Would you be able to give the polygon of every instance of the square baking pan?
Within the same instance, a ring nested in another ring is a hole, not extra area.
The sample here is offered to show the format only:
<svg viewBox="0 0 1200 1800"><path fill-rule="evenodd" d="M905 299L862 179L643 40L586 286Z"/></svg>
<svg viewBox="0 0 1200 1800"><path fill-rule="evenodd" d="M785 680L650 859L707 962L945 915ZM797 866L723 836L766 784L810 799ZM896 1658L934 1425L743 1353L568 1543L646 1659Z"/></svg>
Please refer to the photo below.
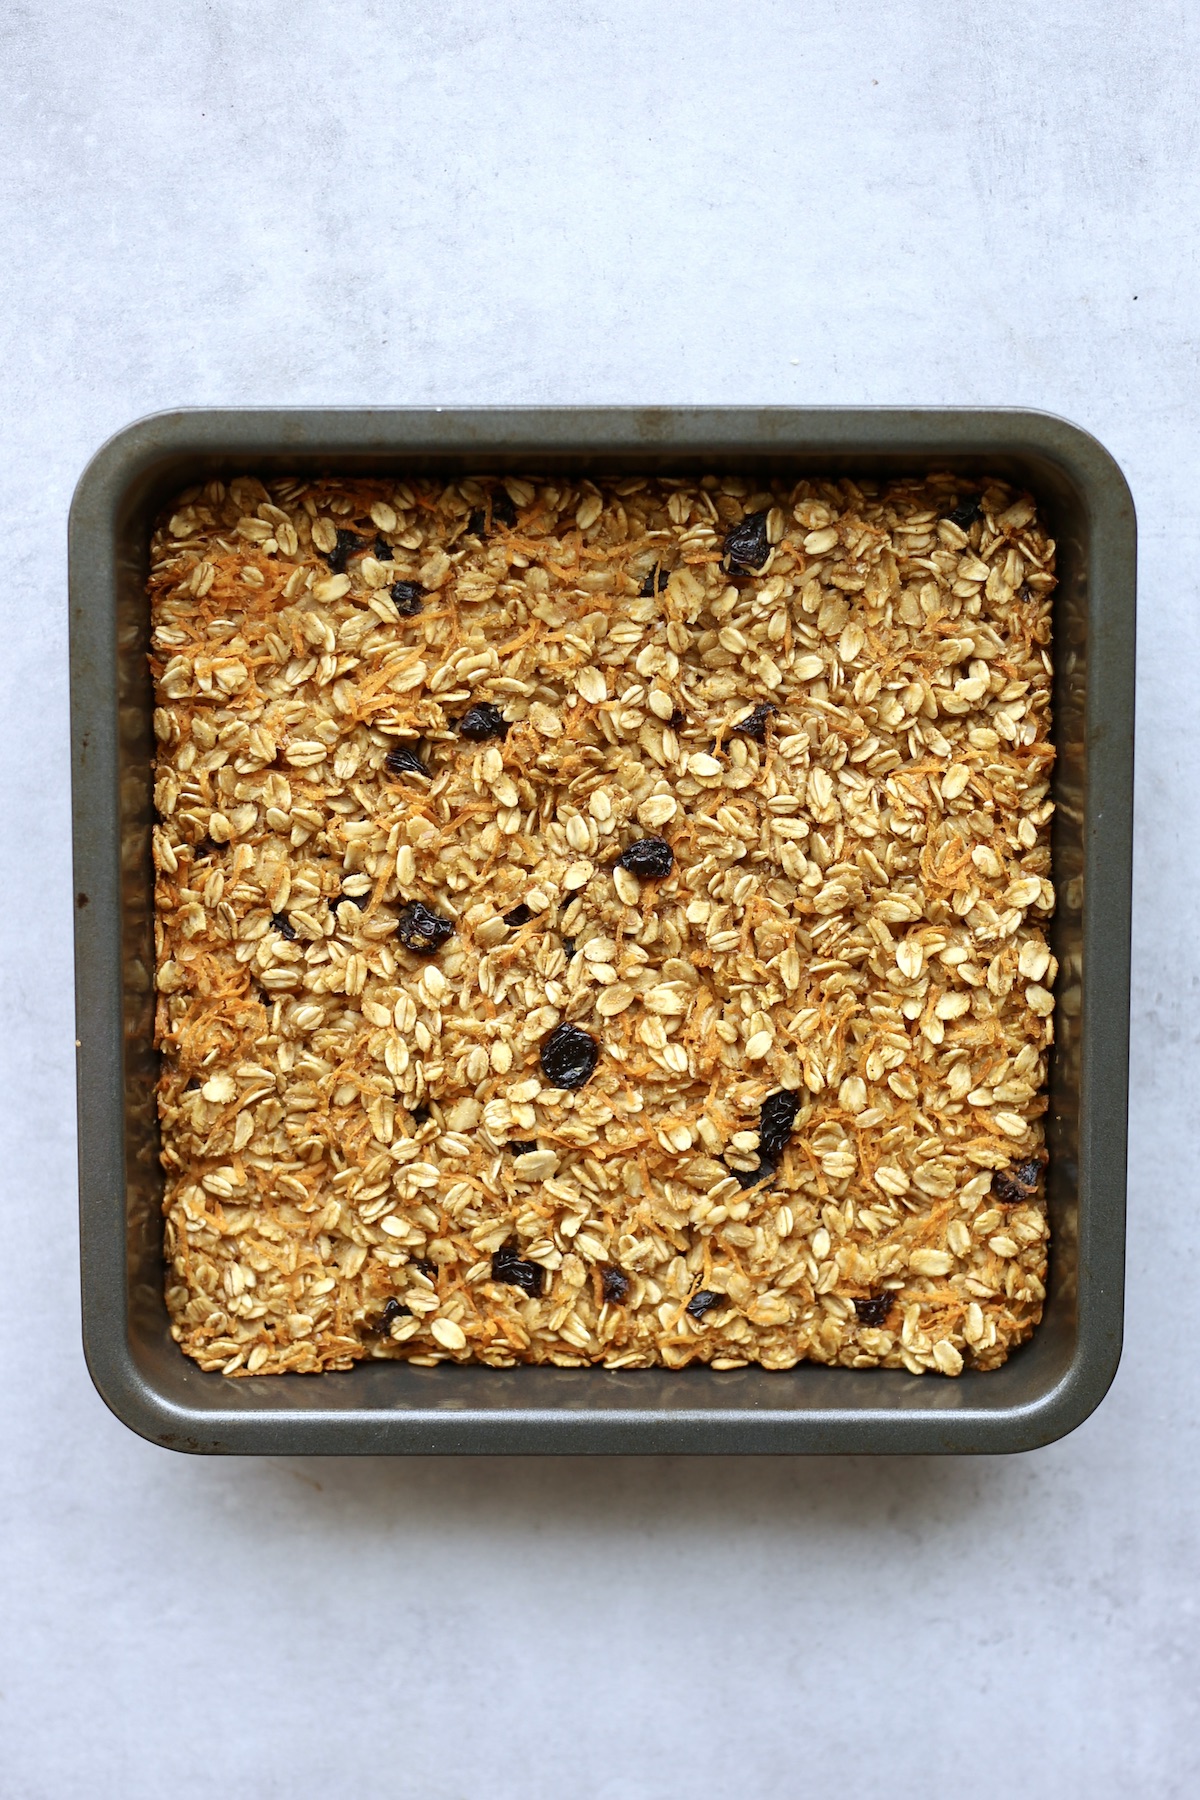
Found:
<svg viewBox="0 0 1200 1800"><path fill-rule="evenodd" d="M1114 459L1087 433L1051 415L1018 409L612 408L183 410L134 422L100 450L80 479L69 519L80 1199L84 1346L93 1382L118 1418L155 1443L190 1452L289 1454L540 1453L987 1453L1035 1448L1068 1433L1099 1404L1118 1366L1122 1330L1134 695L1135 519L1130 492ZM802 1364L790 1370L621 1370L364 1363L347 1372L231 1380L199 1369L171 1340L164 1300L153 1024L152 713L146 580L152 519L174 490L218 475L302 473L632 472L899 475L936 469L1002 477L1034 492L1058 547L1060 585L1055 594L1054 873L1060 901L1049 932L1061 972L1047 1123L1052 1272L1042 1325L1000 1370L948 1378Z"/></svg>

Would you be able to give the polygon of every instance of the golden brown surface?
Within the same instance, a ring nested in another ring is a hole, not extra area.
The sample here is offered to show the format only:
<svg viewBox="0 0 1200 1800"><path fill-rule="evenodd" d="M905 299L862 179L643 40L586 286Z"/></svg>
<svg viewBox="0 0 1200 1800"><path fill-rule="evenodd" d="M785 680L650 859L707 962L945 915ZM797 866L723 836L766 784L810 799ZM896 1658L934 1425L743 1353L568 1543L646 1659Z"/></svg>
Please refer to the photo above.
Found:
<svg viewBox="0 0 1200 1800"><path fill-rule="evenodd" d="M787 1367L800 1359L956 1373L999 1363L1040 1317L1047 1254L1040 1123L1055 969L1042 932L1049 910L1049 626L1054 554L1025 495L967 483L946 477L894 485L810 482L753 493L747 481L464 481L456 486L235 481L185 493L154 539L151 584L157 700L158 1009L169 1304L176 1339L205 1367L236 1373L344 1368L358 1358ZM538 1052L562 1020L579 1024L599 1045L596 1073L576 1092L549 1085ZM761 1102L784 1090L799 1097L795 1126L775 1168L755 1183ZM406 950L396 921L418 899L455 927L433 955ZM672 872L644 882L613 864L633 841L653 834L671 843ZM481 701L503 711L507 735L471 742L457 725ZM429 771L389 773L384 757L404 743Z"/></svg>

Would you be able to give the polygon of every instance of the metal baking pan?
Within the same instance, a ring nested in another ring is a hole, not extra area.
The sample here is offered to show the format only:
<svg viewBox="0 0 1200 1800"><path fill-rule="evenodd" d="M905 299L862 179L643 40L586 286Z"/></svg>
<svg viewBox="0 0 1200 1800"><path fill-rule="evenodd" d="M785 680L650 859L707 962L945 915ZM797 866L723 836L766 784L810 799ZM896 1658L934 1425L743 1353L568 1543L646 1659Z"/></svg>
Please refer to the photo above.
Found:
<svg viewBox="0 0 1200 1800"><path fill-rule="evenodd" d="M1104 1396L1118 1364L1122 1331L1134 693L1135 514L1126 482L1111 456L1081 429L1030 410L664 408L186 410L129 425L99 451L80 479L69 519L79 1141L84 1345L93 1381L110 1407L129 1427L165 1447L205 1453L985 1453L1027 1449L1056 1440L1084 1420ZM1055 596L1056 878L1060 900L1050 934L1061 969L1048 1127L1052 1275L1043 1324L1000 1370L956 1379L800 1365L788 1371L512 1369L367 1363L345 1373L231 1380L199 1370L170 1339L162 1291L162 1232L152 1038L152 738L145 581L152 516L174 489L237 472L737 471L896 474L933 468L1000 475L1035 491L1058 545L1061 583Z"/></svg>

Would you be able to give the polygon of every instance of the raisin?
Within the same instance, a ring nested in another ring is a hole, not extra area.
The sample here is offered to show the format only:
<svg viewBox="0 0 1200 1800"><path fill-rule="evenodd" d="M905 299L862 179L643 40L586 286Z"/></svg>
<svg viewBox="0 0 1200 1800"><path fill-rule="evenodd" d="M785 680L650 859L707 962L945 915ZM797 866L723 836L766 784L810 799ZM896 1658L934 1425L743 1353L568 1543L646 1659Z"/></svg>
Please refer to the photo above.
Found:
<svg viewBox="0 0 1200 1800"><path fill-rule="evenodd" d="M992 1197L1004 1206L1016 1206L1025 1203L1030 1197L1040 1177L1041 1165L1036 1160L1010 1166L1007 1171L998 1170L993 1173L991 1188Z"/></svg>
<svg viewBox="0 0 1200 1800"><path fill-rule="evenodd" d="M324 556L331 571L336 574L344 572L348 557L359 548L359 539L357 533L339 528L336 532L335 547Z"/></svg>
<svg viewBox="0 0 1200 1800"><path fill-rule="evenodd" d="M576 955L576 942L574 938L565 936L562 940L562 944L567 960L569 961Z"/></svg>
<svg viewBox="0 0 1200 1800"><path fill-rule="evenodd" d="M799 1096L788 1090L779 1090L764 1099L760 1112L759 1135L759 1166L753 1170L730 1170L740 1187L744 1190L774 1176L780 1158L790 1136L800 1104Z"/></svg>
<svg viewBox="0 0 1200 1800"><path fill-rule="evenodd" d="M342 904L349 903L354 905L361 911L365 910L370 902L370 895L351 895L342 893L333 897L330 903L335 912Z"/></svg>
<svg viewBox="0 0 1200 1800"><path fill-rule="evenodd" d="M287 941L294 941L296 937L296 930L291 924L287 914L283 912L278 912L271 915L271 924Z"/></svg>
<svg viewBox="0 0 1200 1800"><path fill-rule="evenodd" d="M515 505L511 497L505 489L498 489L492 494L491 509L493 525L498 524L510 529L517 524L517 513Z"/></svg>
<svg viewBox="0 0 1200 1800"><path fill-rule="evenodd" d="M519 1258L516 1243L510 1242L494 1253L492 1259L492 1277L494 1281L517 1287L531 1297L539 1297L542 1291L543 1271L539 1264Z"/></svg>
<svg viewBox="0 0 1200 1800"><path fill-rule="evenodd" d="M436 1265L431 1259L423 1257L414 1258L412 1265L422 1274L431 1280L436 1279L437 1270Z"/></svg>
<svg viewBox="0 0 1200 1800"><path fill-rule="evenodd" d="M428 778L429 772L414 750L404 745L398 745L389 750L385 758L385 766L389 773L398 776L406 772Z"/></svg>
<svg viewBox="0 0 1200 1800"><path fill-rule="evenodd" d="M760 744L765 741L767 724L770 717L777 712L777 708L769 703L761 703L754 708L750 715L732 727L734 732L747 737Z"/></svg>
<svg viewBox="0 0 1200 1800"><path fill-rule="evenodd" d="M620 1305L626 1299L630 1286L630 1279L623 1271L612 1265L603 1265L601 1269L602 1295L604 1301Z"/></svg>
<svg viewBox="0 0 1200 1800"><path fill-rule="evenodd" d="M379 561L394 561L392 547L381 534L377 534L372 549L373 556Z"/></svg>
<svg viewBox="0 0 1200 1800"><path fill-rule="evenodd" d="M650 597L667 589L669 581L669 572L657 566L647 574L639 590L639 597Z"/></svg>
<svg viewBox="0 0 1200 1800"><path fill-rule="evenodd" d="M413 1317L411 1309L406 1305L393 1297L388 1299L384 1306L379 1323L379 1329L385 1335L390 1335L390 1328L395 1321L403 1317Z"/></svg>
<svg viewBox="0 0 1200 1800"><path fill-rule="evenodd" d="M764 1161L777 1162L790 1137L800 1104L799 1094L788 1090L778 1090L765 1098L762 1104L759 1127L760 1153Z"/></svg>
<svg viewBox="0 0 1200 1800"><path fill-rule="evenodd" d="M482 536L486 533L486 514L484 510L478 508L471 511L466 528L468 534Z"/></svg>
<svg viewBox="0 0 1200 1800"><path fill-rule="evenodd" d="M886 1290L879 1294L854 1300L855 1311L860 1324L871 1328L879 1328L884 1324L895 1302L895 1294Z"/></svg>
<svg viewBox="0 0 1200 1800"><path fill-rule="evenodd" d="M702 1320L708 1312L722 1303L723 1296L711 1290L701 1289L690 1298L685 1309L689 1315L698 1320Z"/></svg>
<svg viewBox="0 0 1200 1800"><path fill-rule="evenodd" d="M669 844L662 837L653 835L635 841L629 845L618 859L616 866L624 869L643 879L659 879L668 875L674 866L674 854Z"/></svg>
<svg viewBox="0 0 1200 1800"><path fill-rule="evenodd" d="M546 1080L555 1087L574 1089L582 1087L592 1076L599 1060L600 1048L596 1040L574 1023L563 1022L554 1029L542 1043L540 1054L541 1067Z"/></svg>
<svg viewBox="0 0 1200 1800"><path fill-rule="evenodd" d="M429 1107L423 1104L419 1104L411 1110L411 1117L415 1126L419 1127L428 1121L431 1115Z"/></svg>
<svg viewBox="0 0 1200 1800"><path fill-rule="evenodd" d="M979 495L966 497L946 516L947 520L966 532L971 525L983 515Z"/></svg>
<svg viewBox="0 0 1200 1800"><path fill-rule="evenodd" d="M756 1185L775 1173L775 1165L761 1158L759 1166L754 1170L731 1169L730 1172L743 1191Z"/></svg>
<svg viewBox="0 0 1200 1800"><path fill-rule="evenodd" d="M460 720L458 728L460 735L474 741L481 741L496 737L505 738L510 728L499 709L489 702L481 702L470 707Z"/></svg>
<svg viewBox="0 0 1200 1800"><path fill-rule="evenodd" d="M767 532L767 512L761 511L747 515L728 532L725 539L725 554L731 568L757 570L766 562L771 550Z"/></svg>
<svg viewBox="0 0 1200 1800"><path fill-rule="evenodd" d="M184 1089L185 1092L198 1091L202 1085L196 1077L191 1077L186 1081Z"/></svg>
<svg viewBox="0 0 1200 1800"><path fill-rule="evenodd" d="M416 954L432 954L455 932L454 922L434 912L419 901L413 901L404 908L398 917L398 934L403 945Z"/></svg>
<svg viewBox="0 0 1200 1800"><path fill-rule="evenodd" d="M511 1154L515 1157L531 1153L537 1150L538 1146L535 1141L524 1141L510 1140L507 1147Z"/></svg>
<svg viewBox="0 0 1200 1800"><path fill-rule="evenodd" d="M681 708L675 707L668 722L669 729L678 730L686 721L687 715Z"/></svg>
<svg viewBox="0 0 1200 1800"><path fill-rule="evenodd" d="M529 922L534 916L529 907L522 902L503 916L505 923L511 927L519 927Z"/></svg>
<svg viewBox="0 0 1200 1800"><path fill-rule="evenodd" d="M399 614L404 617L411 617L421 613L425 590L417 583L401 580L392 584L390 591L392 600Z"/></svg>

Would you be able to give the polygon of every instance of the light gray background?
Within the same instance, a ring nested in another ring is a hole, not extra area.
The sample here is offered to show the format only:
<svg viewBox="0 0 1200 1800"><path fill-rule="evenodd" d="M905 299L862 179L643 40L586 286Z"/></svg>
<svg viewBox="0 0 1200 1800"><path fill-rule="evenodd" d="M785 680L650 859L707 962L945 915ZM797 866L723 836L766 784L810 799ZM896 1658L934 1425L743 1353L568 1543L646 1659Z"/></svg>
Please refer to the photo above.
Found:
<svg viewBox="0 0 1200 1800"><path fill-rule="evenodd" d="M1197 7L1170 0L690 0L207 1L11 0L0 17L3 657L3 1200L0 1785L7 1800L400 1795L417 1800L867 1795L1183 1796L1197 1781L1197 1339L1197 823ZM1142 590L1129 1327L1125 1363L1101 1412L1063 1444L1013 1460L206 1461L149 1448L111 1419L89 1385L80 1353L76 1283L65 608L65 517L74 480L94 447L133 416L182 403L512 402L1020 403L1059 411L1094 431L1124 465L1141 515Z"/></svg>

